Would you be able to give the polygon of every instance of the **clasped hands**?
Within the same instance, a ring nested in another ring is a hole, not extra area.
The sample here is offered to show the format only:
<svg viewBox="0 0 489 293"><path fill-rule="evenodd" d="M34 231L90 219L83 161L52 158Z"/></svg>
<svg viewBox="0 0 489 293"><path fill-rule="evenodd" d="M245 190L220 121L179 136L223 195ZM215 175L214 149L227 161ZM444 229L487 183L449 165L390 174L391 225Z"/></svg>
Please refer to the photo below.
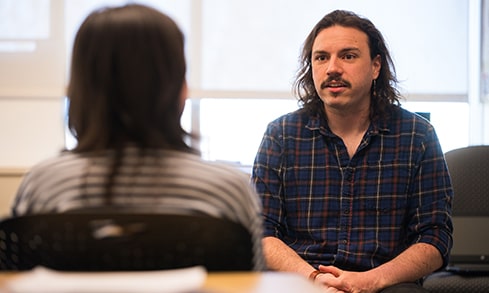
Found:
<svg viewBox="0 0 489 293"><path fill-rule="evenodd" d="M333 266L325 266L321 265L318 267L319 273L314 279L315 283L323 285L326 293L370 293L379 291L375 287L375 281L370 278L368 272L361 272L345 271Z"/></svg>

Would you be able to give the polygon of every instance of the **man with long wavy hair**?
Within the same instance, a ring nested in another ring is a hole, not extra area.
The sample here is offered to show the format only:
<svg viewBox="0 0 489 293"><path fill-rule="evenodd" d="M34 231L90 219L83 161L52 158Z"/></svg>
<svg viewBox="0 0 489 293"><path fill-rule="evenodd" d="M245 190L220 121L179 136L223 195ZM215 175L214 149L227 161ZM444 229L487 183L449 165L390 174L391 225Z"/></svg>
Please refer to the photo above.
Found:
<svg viewBox="0 0 489 293"><path fill-rule="evenodd" d="M305 41L301 57L301 65L295 85L295 91L302 106L299 110L279 117L268 125L254 163L252 179L263 202L265 229L263 242L266 261L269 269L299 273L324 286L328 292L426 292L419 283L423 277L447 264L452 238L451 205L453 192L443 153L433 126L425 119L400 107L400 94L395 87L397 82L394 66L382 35L370 21L351 12L338 10L332 12L319 21Z"/></svg>

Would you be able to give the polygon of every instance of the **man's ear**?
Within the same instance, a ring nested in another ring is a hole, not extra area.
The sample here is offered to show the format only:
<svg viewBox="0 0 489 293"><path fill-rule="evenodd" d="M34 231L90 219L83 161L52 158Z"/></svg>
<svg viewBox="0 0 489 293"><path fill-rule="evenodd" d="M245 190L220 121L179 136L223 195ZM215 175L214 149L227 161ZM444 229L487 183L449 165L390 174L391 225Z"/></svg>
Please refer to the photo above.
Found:
<svg viewBox="0 0 489 293"><path fill-rule="evenodd" d="M382 62L381 61L381 57L380 55L376 55L372 60L372 64L373 74L372 79L377 79L380 74L381 66Z"/></svg>

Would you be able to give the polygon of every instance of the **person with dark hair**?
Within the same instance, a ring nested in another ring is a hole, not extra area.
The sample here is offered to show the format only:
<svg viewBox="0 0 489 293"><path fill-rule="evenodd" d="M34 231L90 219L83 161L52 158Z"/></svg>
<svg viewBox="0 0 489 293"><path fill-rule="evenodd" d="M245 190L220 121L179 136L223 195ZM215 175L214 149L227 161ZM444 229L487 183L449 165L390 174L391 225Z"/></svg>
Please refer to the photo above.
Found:
<svg viewBox="0 0 489 293"><path fill-rule="evenodd" d="M80 26L74 42L70 79L68 88L69 108L69 129L78 141L74 150L62 152L59 156L40 163L29 170L20 186L12 208L12 216L18 216L27 214L102 209L139 212L206 215L227 219L240 223L249 230L254 242L254 267L258 270L263 269L261 203L246 174L229 166L205 161L186 142L194 137L182 128L180 120L184 108L187 91L185 78L186 64L184 53L184 37L178 26L170 17L151 7L133 4L124 6L102 8L91 13Z"/></svg>
<svg viewBox="0 0 489 293"><path fill-rule="evenodd" d="M268 125L255 159L252 174L252 180L262 200L265 225L263 244L265 257L268 267L273 270L297 272L324 286L327 292L426 292L421 285L422 278L446 265L452 242L451 206L453 195L451 181L440 145L433 126L425 119L400 107L401 96L396 87L397 82L394 65L383 37L371 21L352 12L337 10L328 14L318 22L306 39L302 49L301 62L294 88L300 104L300 109L280 117Z"/></svg>

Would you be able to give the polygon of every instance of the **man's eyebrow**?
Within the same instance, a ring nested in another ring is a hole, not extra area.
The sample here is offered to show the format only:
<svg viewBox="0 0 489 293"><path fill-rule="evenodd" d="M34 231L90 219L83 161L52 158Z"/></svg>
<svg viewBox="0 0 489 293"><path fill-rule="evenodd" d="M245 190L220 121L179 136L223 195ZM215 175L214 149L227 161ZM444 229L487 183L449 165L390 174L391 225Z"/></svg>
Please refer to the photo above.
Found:
<svg viewBox="0 0 489 293"><path fill-rule="evenodd" d="M312 54L324 54L328 52L324 50L314 50L316 51L312 51Z"/></svg>
<svg viewBox="0 0 489 293"><path fill-rule="evenodd" d="M347 47L342 49L341 48L340 53L352 52L353 51L360 52L360 49L357 47Z"/></svg>

